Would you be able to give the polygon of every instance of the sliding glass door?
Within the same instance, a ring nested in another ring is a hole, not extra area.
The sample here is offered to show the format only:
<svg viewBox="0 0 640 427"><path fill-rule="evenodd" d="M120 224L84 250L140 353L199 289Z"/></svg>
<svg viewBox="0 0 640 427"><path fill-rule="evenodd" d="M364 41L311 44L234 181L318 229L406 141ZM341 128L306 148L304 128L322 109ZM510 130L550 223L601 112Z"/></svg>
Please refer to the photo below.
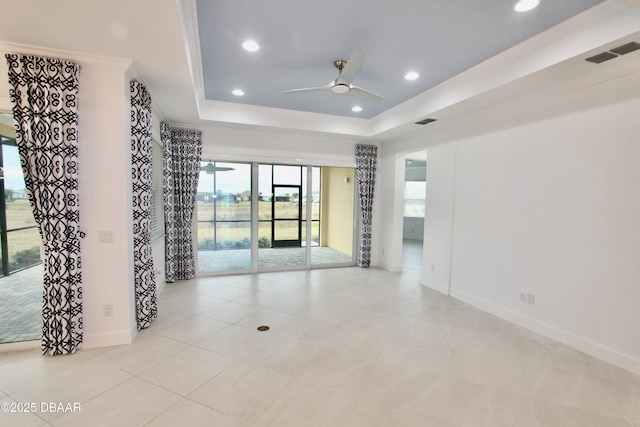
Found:
<svg viewBox="0 0 640 427"><path fill-rule="evenodd" d="M321 226L319 230L318 240L315 240L311 248L311 259L312 265L338 265L348 263L353 263L355 250L354 245L354 229L355 225L354 214L354 168L322 167L319 181L320 185L313 189L320 194L320 208L312 212L319 217Z"/></svg>
<svg viewBox="0 0 640 427"><path fill-rule="evenodd" d="M205 161L202 165L198 194L198 247L199 273L254 272L318 267L354 265L354 168L313 167L309 166Z"/></svg>
<svg viewBox="0 0 640 427"><path fill-rule="evenodd" d="M303 238L306 234L303 218L305 218L302 201L302 183L306 181L306 167L285 165L261 164L259 168L258 186L262 195L267 194L263 199L268 200L268 208L272 212L260 219L261 229L270 231L270 239L268 244L260 245L258 252L258 270L273 270L291 268L303 268L307 265L306 252L303 246Z"/></svg>
<svg viewBox="0 0 640 427"><path fill-rule="evenodd" d="M251 164L245 163L202 162L198 188L197 200L198 270L202 272L221 272L252 271L252 218L251 195Z"/></svg>
<svg viewBox="0 0 640 427"><path fill-rule="evenodd" d="M9 114L0 114L0 282L0 343L28 341L40 339L42 335L42 311L43 269L41 261L41 238L28 198L13 126L13 117Z"/></svg>

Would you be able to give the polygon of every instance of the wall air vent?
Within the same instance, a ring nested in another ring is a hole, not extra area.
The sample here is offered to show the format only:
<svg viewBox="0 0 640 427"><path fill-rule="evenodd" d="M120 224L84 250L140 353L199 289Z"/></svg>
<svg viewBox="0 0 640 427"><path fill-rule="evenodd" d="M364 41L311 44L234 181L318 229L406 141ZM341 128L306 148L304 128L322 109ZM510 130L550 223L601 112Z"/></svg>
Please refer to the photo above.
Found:
<svg viewBox="0 0 640 427"><path fill-rule="evenodd" d="M425 118L425 119L415 122L415 124L421 125L425 125L436 121L438 119L429 118Z"/></svg>
<svg viewBox="0 0 640 427"><path fill-rule="evenodd" d="M617 55L613 53L608 52L604 52L585 59L586 61L598 64L609 60L617 57Z"/></svg>
<svg viewBox="0 0 640 427"><path fill-rule="evenodd" d="M640 49L640 43L635 42L631 42L610 50L610 52L612 52L619 55L624 55L626 54L634 51Z"/></svg>

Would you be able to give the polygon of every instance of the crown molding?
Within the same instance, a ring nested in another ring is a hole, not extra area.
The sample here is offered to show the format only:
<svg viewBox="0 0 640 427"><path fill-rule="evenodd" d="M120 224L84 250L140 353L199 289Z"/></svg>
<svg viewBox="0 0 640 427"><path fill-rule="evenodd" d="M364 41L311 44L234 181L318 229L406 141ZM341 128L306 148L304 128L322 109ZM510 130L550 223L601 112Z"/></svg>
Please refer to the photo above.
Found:
<svg viewBox="0 0 640 427"><path fill-rule="evenodd" d="M112 71L127 72L132 66L133 62L131 59L114 57L110 57L70 51L52 48L0 41L0 51L7 53L18 53L48 57L60 58L74 61L85 67L108 70Z"/></svg>

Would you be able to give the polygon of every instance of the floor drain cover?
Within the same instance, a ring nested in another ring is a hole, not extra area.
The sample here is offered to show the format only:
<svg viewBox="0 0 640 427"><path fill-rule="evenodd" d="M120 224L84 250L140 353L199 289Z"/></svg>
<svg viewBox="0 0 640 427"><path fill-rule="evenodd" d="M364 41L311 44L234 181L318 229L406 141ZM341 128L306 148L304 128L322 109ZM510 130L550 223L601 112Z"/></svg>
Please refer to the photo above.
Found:
<svg viewBox="0 0 640 427"><path fill-rule="evenodd" d="M259 331L268 331L270 329L269 326L260 326L256 329Z"/></svg>

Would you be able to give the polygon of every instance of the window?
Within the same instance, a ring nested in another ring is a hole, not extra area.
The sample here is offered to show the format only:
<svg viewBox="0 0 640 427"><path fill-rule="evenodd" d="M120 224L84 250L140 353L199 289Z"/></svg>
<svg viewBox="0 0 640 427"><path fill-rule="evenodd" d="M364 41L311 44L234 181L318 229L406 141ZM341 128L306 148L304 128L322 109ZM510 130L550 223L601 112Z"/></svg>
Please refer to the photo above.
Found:
<svg viewBox="0 0 640 427"><path fill-rule="evenodd" d="M424 217L425 215L426 181L405 181L404 202L404 217Z"/></svg>
<svg viewBox="0 0 640 427"><path fill-rule="evenodd" d="M252 164L246 163L203 161L198 184L197 203L198 268L200 272L213 272L250 270L252 266L252 193Z"/></svg>
<svg viewBox="0 0 640 427"><path fill-rule="evenodd" d="M157 141L153 140L152 145L152 182L151 205L150 222L151 240L153 241L160 237L164 234L164 213L163 190L163 147Z"/></svg>
<svg viewBox="0 0 640 427"><path fill-rule="evenodd" d="M4 276L40 263L40 254L41 238L27 196L20 160L18 148L15 141L15 134L12 127L0 120L0 138L1 142L0 159L0 217L0 275ZM2 115L6 120L12 123L13 119L7 115Z"/></svg>
<svg viewBox="0 0 640 427"><path fill-rule="evenodd" d="M354 223L354 169L331 167L210 161L204 160L201 164L197 209L198 269L202 273L214 273L309 268L319 265L351 265L355 264L353 235Z"/></svg>

